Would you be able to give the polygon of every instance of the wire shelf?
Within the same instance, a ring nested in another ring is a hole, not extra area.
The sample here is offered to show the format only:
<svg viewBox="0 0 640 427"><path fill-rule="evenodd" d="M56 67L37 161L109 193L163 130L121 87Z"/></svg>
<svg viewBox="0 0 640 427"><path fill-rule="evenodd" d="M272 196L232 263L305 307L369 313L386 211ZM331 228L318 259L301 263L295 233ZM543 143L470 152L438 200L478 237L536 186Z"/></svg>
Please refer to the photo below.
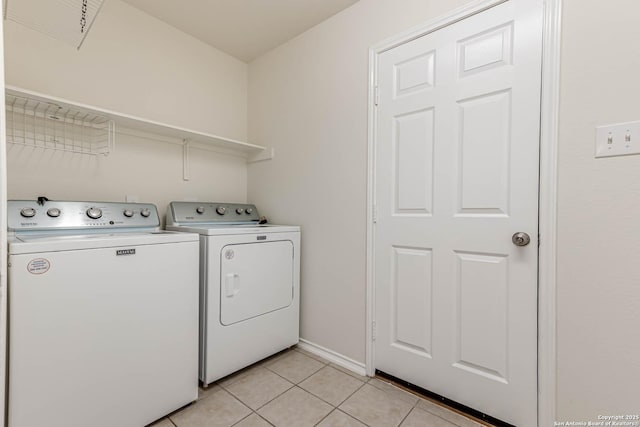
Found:
<svg viewBox="0 0 640 427"><path fill-rule="evenodd" d="M59 105L54 103L6 94L6 110L7 142L11 144L92 155L107 155L113 150L115 143L115 123L107 117L90 112Z"/></svg>

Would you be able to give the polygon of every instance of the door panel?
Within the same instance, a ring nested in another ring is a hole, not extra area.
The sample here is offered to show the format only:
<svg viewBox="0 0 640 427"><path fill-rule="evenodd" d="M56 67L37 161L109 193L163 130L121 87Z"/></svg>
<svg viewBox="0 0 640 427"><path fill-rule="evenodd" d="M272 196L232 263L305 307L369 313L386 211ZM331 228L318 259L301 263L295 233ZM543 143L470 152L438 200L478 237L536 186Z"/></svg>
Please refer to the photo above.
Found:
<svg viewBox="0 0 640 427"><path fill-rule="evenodd" d="M472 373L507 383L507 332L508 328L507 297L508 287L507 256L501 255L456 252L457 270L456 274L457 290L457 330L456 361L452 366L467 370ZM477 301L491 301L491 310L487 310Z"/></svg>
<svg viewBox="0 0 640 427"><path fill-rule="evenodd" d="M542 1L512 0L379 54L378 69L379 102L376 113L375 182L376 218L374 252L375 305L377 333L374 358L376 368L519 427L536 425L537 343L537 232L539 121L542 25ZM528 232L533 243L519 248L510 241L513 232Z"/></svg>
<svg viewBox="0 0 640 427"><path fill-rule="evenodd" d="M392 345L410 351L429 357L431 352L431 286L432 258L430 249L425 249L394 247L394 280L391 298L394 310L392 317L394 324L392 328Z"/></svg>
<svg viewBox="0 0 640 427"><path fill-rule="evenodd" d="M470 99L458 101L459 110L457 119L460 126L460 135L458 149L460 154L457 168L459 172L458 185L458 214L493 215L508 215L509 193L509 166L511 93L507 90L499 92L483 95Z"/></svg>
<svg viewBox="0 0 640 427"><path fill-rule="evenodd" d="M423 109L394 118L394 139L395 171L394 175L395 209L395 214L430 214L432 210L432 200L433 196L432 187L433 153L433 129L434 113L433 109Z"/></svg>
<svg viewBox="0 0 640 427"><path fill-rule="evenodd" d="M221 267L220 312L222 325L229 325L289 306L293 300L293 245L291 241L272 241L270 242L226 245L222 248L220 257Z"/></svg>

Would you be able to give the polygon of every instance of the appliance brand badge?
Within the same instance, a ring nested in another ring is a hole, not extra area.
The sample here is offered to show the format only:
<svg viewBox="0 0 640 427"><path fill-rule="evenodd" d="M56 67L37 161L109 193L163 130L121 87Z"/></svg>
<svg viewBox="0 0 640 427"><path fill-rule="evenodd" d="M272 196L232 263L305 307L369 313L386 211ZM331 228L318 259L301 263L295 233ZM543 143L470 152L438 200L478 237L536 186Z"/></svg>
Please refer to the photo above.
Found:
<svg viewBox="0 0 640 427"><path fill-rule="evenodd" d="M42 258L37 258L32 260L28 263L27 268L28 272L32 274L43 274L47 272L50 268L50 264L49 260Z"/></svg>
<svg viewBox="0 0 640 427"><path fill-rule="evenodd" d="M117 256L126 255L135 255L136 251L136 249L119 249L121 250L116 250L116 254Z"/></svg>

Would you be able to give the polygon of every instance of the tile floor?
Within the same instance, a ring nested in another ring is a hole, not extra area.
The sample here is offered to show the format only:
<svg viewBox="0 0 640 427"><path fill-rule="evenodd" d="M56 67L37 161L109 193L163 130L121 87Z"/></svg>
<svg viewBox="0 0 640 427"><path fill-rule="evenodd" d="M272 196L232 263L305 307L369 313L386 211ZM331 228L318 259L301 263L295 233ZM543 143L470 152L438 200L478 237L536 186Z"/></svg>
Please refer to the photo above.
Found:
<svg viewBox="0 0 640 427"><path fill-rule="evenodd" d="M375 378L363 377L295 347L218 381L205 389L201 389L198 401L153 424L152 427L303 427L307 426L330 427L480 427L484 425Z"/></svg>

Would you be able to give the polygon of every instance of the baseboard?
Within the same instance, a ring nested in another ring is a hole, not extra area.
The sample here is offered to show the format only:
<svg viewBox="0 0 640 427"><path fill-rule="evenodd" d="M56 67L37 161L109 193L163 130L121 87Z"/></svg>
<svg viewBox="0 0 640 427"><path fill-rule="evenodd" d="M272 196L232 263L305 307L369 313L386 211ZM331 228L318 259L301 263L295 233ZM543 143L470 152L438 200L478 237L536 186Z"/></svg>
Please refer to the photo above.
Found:
<svg viewBox="0 0 640 427"><path fill-rule="evenodd" d="M365 364L354 360L336 352L301 338L296 346L308 352L318 356L362 376L366 376Z"/></svg>

